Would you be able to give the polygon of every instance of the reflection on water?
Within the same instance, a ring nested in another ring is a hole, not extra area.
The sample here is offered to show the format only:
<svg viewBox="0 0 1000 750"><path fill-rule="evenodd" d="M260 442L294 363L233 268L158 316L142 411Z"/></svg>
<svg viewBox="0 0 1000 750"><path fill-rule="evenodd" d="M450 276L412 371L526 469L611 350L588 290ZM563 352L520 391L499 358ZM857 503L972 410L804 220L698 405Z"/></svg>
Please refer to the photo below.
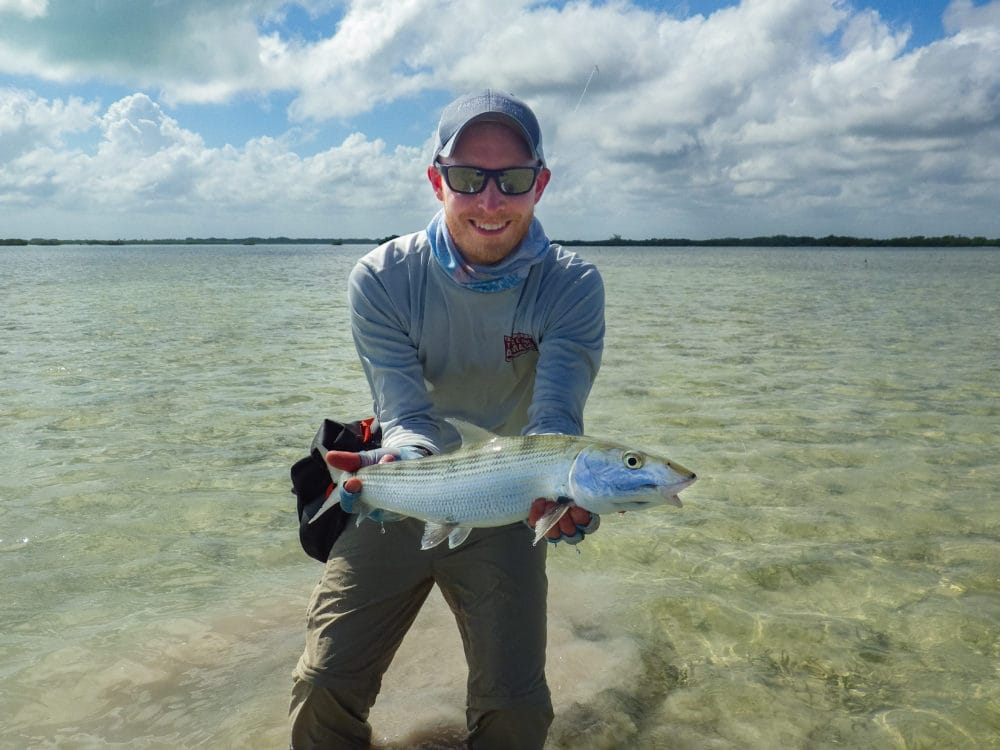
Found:
<svg viewBox="0 0 1000 750"><path fill-rule="evenodd" d="M701 480L684 493L685 507L608 517L582 548L551 551L549 677L557 712L549 748L997 748L1000 734L1000 528L997 417L1000 413L999 254L988 251L593 249L583 251L602 268L608 288L608 349L588 410L588 432L642 444L698 471ZM0 748L271 748L284 746L290 672L302 646L304 606L320 568L298 550L286 468L303 453L321 417L364 415L370 400L347 333L343 279L363 247L64 248L9 248L0 257L3 450L0 454ZM382 748L455 747L464 721L465 668L458 636L440 598L433 597L400 650L371 718Z"/></svg>

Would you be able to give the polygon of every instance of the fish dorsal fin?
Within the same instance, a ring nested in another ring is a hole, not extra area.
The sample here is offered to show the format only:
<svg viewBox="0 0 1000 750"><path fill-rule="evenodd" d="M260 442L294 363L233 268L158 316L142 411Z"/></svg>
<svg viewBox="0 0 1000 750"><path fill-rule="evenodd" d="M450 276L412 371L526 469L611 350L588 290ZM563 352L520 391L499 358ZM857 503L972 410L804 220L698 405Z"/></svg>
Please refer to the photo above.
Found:
<svg viewBox="0 0 1000 750"><path fill-rule="evenodd" d="M437 546L450 536L458 527L453 524L439 524L428 521L425 525L424 532L421 541L421 550L427 550Z"/></svg>
<svg viewBox="0 0 1000 750"><path fill-rule="evenodd" d="M497 436L486 429L465 421L451 418L445 420L454 427L458 432L462 442L462 447L488 442Z"/></svg>
<svg viewBox="0 0 1000 750"><path fill-rule="evenodd" d="M561 498L560 501L538 519L535 525L535 533L533 545L535 545L544 538L548 531L554 527L573 504L570 500L563 502Z"/></svg>

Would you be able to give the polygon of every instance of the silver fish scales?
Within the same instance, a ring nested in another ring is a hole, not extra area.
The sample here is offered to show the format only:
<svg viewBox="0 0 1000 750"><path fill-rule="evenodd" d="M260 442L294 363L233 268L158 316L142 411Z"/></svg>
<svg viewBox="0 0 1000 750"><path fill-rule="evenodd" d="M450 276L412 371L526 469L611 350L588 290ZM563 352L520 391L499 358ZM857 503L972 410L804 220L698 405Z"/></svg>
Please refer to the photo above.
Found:
<svg viewBox="0 0 1000 750"><path fill-rule="evenodd" d="M453 453L406 461L398 461L361 468L356 474L364 485L355 508L360 519L375 508L419 519L426 523L422 549L429 549L447 538L452 548L462 543L473 528L500 526L527 519L532 502L541 497L563 500L536 523L536 544L573 504L597 514L646 508L664 504L681 505L676 493L696 480L696 475L673 461L618 443L586 436L546 435L499 437L462 425L463 447ZM313 520L338 501L338 493L334 493Z"/></svg>

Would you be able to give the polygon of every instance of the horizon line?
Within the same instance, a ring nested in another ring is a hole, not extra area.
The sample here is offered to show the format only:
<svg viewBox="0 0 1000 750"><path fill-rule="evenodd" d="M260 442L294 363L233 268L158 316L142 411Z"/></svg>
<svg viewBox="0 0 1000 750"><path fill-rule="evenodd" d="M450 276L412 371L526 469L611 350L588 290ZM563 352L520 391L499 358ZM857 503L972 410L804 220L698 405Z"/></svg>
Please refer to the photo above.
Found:
<svg viewBox="0 0 1000 750"><path fill-rule="evenodd" d="M882 246L903 247L935 246L944 247L969 247L1000 246L1000 238L959 235L919 235L876 238L841 235L814 236L777 234L766 236L742 237L721 237L697 240L688 238L663 238L629 239L616 234L609 238L597 240L574 239L552 240L554 244L569 246L640 246L663 247L704 246L763 246L878 247ZM21 246L96 245L117 246L140 245L187 245L238 244L242 245L279 244L380 245L401 235L389 235L380 238L366 237L323 238L317 237L293 238L285 236L202 237L139 239L116 239L0 238L0 246Z"/></svg>

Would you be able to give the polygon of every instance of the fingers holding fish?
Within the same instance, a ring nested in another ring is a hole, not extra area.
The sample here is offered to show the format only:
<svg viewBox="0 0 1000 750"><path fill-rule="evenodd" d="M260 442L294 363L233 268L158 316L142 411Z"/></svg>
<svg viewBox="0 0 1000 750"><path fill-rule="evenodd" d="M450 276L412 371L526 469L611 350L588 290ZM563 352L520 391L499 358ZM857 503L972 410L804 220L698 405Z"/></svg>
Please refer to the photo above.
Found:
<svg viewBox="0 0 1000 750"><path fill-rule="evenodd" d="M570 544L576 544L583 540L587 534L592 533L598 529L600 521L599 516L577 506L569 498L560 498L556 500L548 498L537 498L531 505L527 522L530 527L534 528L542 518L549 517L553 514L559 512L560 506L567 506L559 519L544 535L547 540L552 543L564 541Z"/></svg>
<svg viewBox="0 0 1000 750"><path fill-rule="evenodd" d="M351 473L355 472L364 467L420 457L425 454L418 453L417 449L408 447L400 448L380 448L355 452L335 450L328 451L325 456L326 462L333 468Z"/></svg>
<svg viewBox="0 0 1000 750"><path fill-rule="evenodd" d="M362 483L360 479L352 476L344 481L340 486L339 494L341 507L346 513L350 513L354 512L354 504L361 492L362 488Z"/></svg>

